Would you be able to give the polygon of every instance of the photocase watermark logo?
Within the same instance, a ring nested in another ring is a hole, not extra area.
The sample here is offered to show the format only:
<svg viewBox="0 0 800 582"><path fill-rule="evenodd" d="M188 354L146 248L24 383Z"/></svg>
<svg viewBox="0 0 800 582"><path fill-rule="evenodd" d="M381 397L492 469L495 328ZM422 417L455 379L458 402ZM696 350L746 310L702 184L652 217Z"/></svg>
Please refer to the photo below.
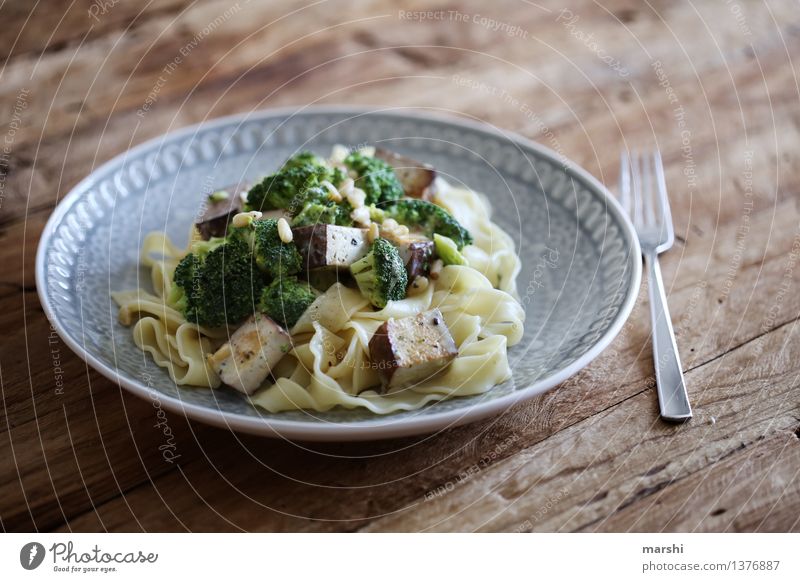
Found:
<svg viewBox="0 0 800 582"><path fill-rule="evenodd" d="M158 553L134 549L130 550L114 548L107 551L96 544L91 547L76 547L72 541L54 543L48 548L37 542L29 542L22 546L19 557L22 568L30 571L38 568L47 561L44 569L55 572L88 574L89 573L98 573L102 574L119 572L129 567L137 567L148 564L155 564L159 558Z"/></svg>
<svg viewBox="0 0 800 582"><path fill-rule="evenodd" d="M37 542L30 542L23 546L20 552L20 563L23 568L27 570L33 570L41 565L45 557L46 552L44 546Z"/></svg>

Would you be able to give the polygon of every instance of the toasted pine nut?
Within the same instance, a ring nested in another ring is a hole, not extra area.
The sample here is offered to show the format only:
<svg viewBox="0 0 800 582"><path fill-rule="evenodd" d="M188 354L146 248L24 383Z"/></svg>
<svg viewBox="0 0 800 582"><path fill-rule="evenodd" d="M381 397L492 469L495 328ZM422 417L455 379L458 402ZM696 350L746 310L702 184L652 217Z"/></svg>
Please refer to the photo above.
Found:
<svg viewBox="0 0 800 582"><path fill-rule="evenodd" d="M431 266L429 275L431 279L436 280L439 276L443 268L443 263L441 259L436 259Z"/></svg>
<svg viewBox="0 0 800 582"><path fill-rule="evenodd" d="M381 226L383 230L384 229L391 232L395 230L400 225L394 219L390 218L384 220Z"/></svg>
<svg viewBox="0 0 800 582"><path fill-rule="evenodd" d="M338 203L342 201L342 196L333 184L326 180L321 182L321 186L325 187L328 191L328 195L331 200Z"/></svg>
<svg viewBox="0 0 800 582"><path fill-rule="evenodd" d="M370 225L367 235L368 242L371 244L379 237L379 229L377 223L372 222Z"/></svg>
<svg viewBox="0 0 800 582"><path fill-rule="evenodd" d="M364 206L366 198L365 192L359 188L352 188L350 192L346 194L347 199L353 208L360 208Z"/></svg>
<svg viewBox="0 0 800 582"><path fill-rule="evenodd" d="M283 217L278 220L277 225L278 233L280 238L283 243L291 243L293 240L293 233L289 224Z"/></svg>
<svg viewBox="0 0 800 582"><path fill-rule="evenodd" d="M370 225L370 220L369 209L363 206L362 207L356 208L351 212L350 216L353 221L360 224L364 226Z"/></svg>
<svg viewBox="0 0 800 582"><path fill-rule="evenodd" d="M253 220L257 220L262 217L262 213L258 211L251 211L236 214L232 220L232 225L237 228L247 227Z"/></svg>
<svg viewBox="0 0 800 582"><path fill-rule="evenodd" d="M395 230L395 234L402 237L406 236L409 234L409 230L407 226L403 225L399 225Z"/></svg>
<svg viewBox="0 0 800 582"><path fill-rule="evenodd" d="M249 213L238 213L233 217L232 222L232 226L239 228L246 226L251 220Z"/></svg>
<svg viewBox="0 0 800 582"><path fill-rule="evenodd" d="M349 195L352 191L354 187L354 182L352 178L347 178L339 185L338 189L340 193L345 196Z"/></svg>

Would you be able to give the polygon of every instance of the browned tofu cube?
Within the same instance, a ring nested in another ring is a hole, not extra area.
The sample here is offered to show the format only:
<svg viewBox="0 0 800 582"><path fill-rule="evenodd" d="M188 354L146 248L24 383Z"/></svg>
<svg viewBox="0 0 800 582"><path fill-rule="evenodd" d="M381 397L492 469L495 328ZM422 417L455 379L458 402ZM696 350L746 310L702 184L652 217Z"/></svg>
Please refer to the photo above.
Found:
<svg viewBox="0 0 800 582"><path fill-rule="evenodd" d="M229 223L233 216L242 211L243 204L240 195L248 188L244 182L215 191L227 193L227 197L215 201L213 195L205 200L201 213L196 220L195 225L201 237L205 240L215 237L224 237Z"/></svg>
<svg viewBox="0 0 800 582"><path fill-rule="evenodd" d="M366 229L324 224L316 224L292 229L294 242L303 258L305 267L311 269L330 267L335 268L347 268L354 262L364 257L368 253L370 246L366 236Z"/></svg>
<svg viewBox="0 0 800 582"><path fill-rule="evenodd" d="M269 317L260 313L256 313L245 321L231 336L229 341L216 352L208 357L209 363L225 384L249 395L255 392L269 375L272 369L291 348L291 339L287 331Z"/></svg>
<svg viewBox="0 0 800 582"><path fill-rule="evenodd" d="M369 343L370 358L380 375L384 392L390 390L408 387L424 381L443 369L457 356L458 350L439 309L433 309L414 316L398 319L390 319L378 328Z"/></svg>
<svg viewBox="0 0 800 582"><path fill-rule="evenodd" d="M409 285L413 284L414 278L422 276L428 276L433 255L434 245L433 241L417 241L409 244L407 250L406 270L407 270Z"/></svg>
<svg viewBox="0 0 800 582"><path fill-rule="evenodd" d="M416 198L427 199L431 198L431 187L436 177L436 170L428 164L413 159L381 148L376 148L375 157L384 161L394 168L397 177L403 187L406 196Z"/></svg>

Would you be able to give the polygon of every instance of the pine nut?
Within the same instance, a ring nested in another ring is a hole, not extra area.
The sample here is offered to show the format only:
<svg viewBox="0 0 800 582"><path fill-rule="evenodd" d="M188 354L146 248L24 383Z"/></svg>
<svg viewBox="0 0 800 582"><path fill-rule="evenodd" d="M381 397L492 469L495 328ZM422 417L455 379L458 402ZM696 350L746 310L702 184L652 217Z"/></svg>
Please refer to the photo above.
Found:
<svg viewBox="0 0 800 582"><path fill-rule="evenodd" d="M347 196L353 190L354 186L354 182L352 178L346 178L339 186L339 191L341 195Z"/></svg>
<svg viewBox="0 0 800 582"><path fill-rule="evenodd" d="M347 199L353 208L357 209L363 207L366 199L366 195L364 191L359 188L352 188L350 192L346 194Z"/></svg>
<svg viewBox="0 0 800 582"><path fill-rule="evenodd" d="M379 230L377 223L372 222L370 225L369 230L367 234L368 243L372 244L380 235Z"/></svg>
<svg viewBox="0 0 800 582"><path fill-rule="evenodd" d="M282 242L287 244L293 242L293 233L289 224L285 218L280 218L277 223L278 233L280 238Z"/></svg>
<svg viewBox="0 0 800 582"><path fill-rule="evenodd" d="M333 184L326 180L321 182L321 186L325 187L328 191L328 198L337 203L342 201L342 196Z"/></svg>
<svg viewBox="0 0 800 582"><path fill-rule="evenodd" d="M249 226L252 221L260 219L262 217L262 213L258 211L251 211L236 214L232 220L232 225L237 228L241 228Z"/></svg>
<svg viewBox="0 0 800 582"><path fill-rule="evenodd" d="M350 216L353 221L360 224L364 226L370 225L370 220L369 209L363 206L362 207L356 208L351 212Z"/></svg>

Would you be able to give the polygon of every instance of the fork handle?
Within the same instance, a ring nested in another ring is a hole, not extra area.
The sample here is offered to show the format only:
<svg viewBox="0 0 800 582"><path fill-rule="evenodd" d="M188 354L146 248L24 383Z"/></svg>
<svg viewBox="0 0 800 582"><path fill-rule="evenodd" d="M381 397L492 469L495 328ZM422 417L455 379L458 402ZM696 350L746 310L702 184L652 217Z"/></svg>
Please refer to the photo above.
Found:
<svg viewBox="0 0 800 582"><path fill-rule="evenodd" d="M692 411L689 402L668 307L662 277L656 252L645 254L645 261L648 274L648 285L653 336L653 353L661 419L674 422L682 422L692 418Z"/></svg>

